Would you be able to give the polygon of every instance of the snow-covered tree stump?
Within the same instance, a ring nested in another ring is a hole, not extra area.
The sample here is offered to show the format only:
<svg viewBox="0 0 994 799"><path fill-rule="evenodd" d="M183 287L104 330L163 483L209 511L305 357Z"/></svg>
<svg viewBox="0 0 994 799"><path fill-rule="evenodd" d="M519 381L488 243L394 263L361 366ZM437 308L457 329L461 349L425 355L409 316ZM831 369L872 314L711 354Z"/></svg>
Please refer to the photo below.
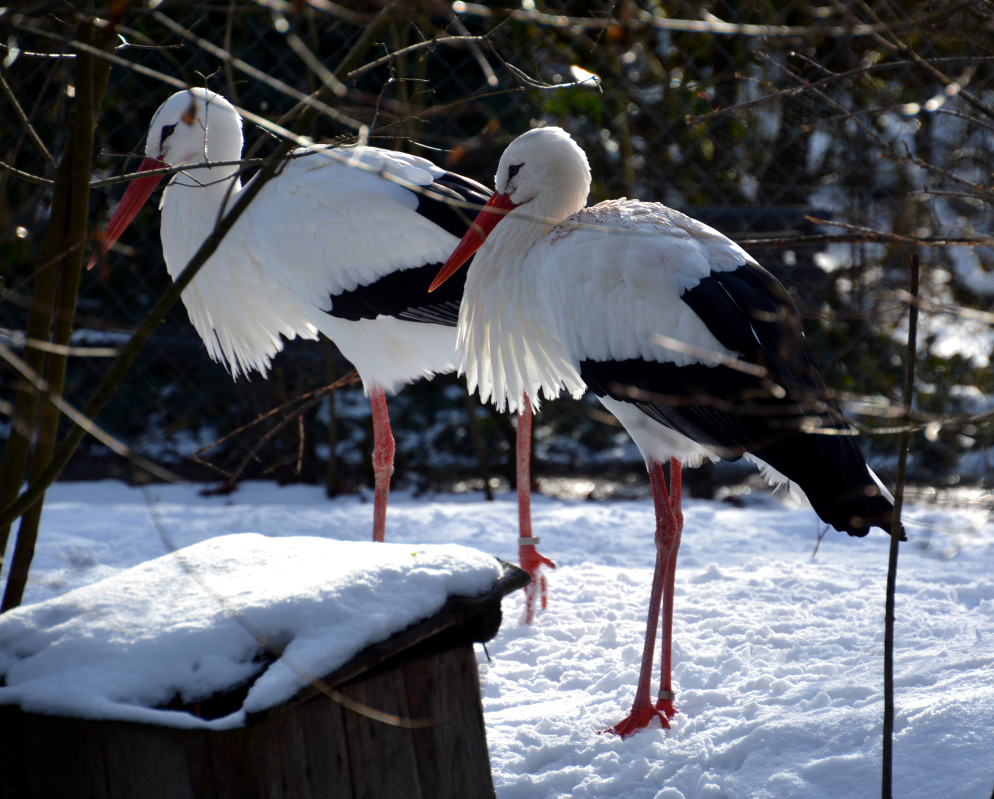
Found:
<svg viewBox="0 0 994 799"><path fill-rule="evenodd" d="M278 629L291 619L319 610L322 603L262 612L230 607L222 614L262 641L251 655L252 676L238 684L199 697L178 673L173 698L130 716L114 695L106 718L77 718L98 715L69 701L63 715L37 711L47 697L57 707L59 690L72 693L72 674L63 689L42 686L19 672L17 664L43 671L45 651L59 649L45 623L64 628L69 608L76 608L81 624L94 606L76 595L93 586L0 617L0 795L15 797L142 797L148 799L287 797L494 797L473 644L495 636L501 621L501 598L529 581L524 572L500 561L486 590L473 596L452 595L453 576L444 563L437 577L450 584L439 610L370 645L316 679L300 680L320 660L308 662L308 650L323 636ZM413 554L418 573L400 583L431 579L422 573L434 556L428 546ZM407 606L424 590L396 584L396 601ZM276 704L264 699L288 693L275 671L283 668L298 688ZM367 617L352 620L361 629L378 627L380 613L374 608ZM358 588L350 584L336 599L349 606ZM80 691L100 697L84 675ZM203 654L191 673L210 669ZM154 664L138 657L136 668L154 669ZM76 642L76 658L87 651L86 643ZM390 567L384 578L398 580L397 569ZM110 618L107 625L120 628L122 620ZM382 585L361 588L378 594ZM269 623L259 628L258 618L268 616ZM296 602L285 597L278 605Z"/></svg>

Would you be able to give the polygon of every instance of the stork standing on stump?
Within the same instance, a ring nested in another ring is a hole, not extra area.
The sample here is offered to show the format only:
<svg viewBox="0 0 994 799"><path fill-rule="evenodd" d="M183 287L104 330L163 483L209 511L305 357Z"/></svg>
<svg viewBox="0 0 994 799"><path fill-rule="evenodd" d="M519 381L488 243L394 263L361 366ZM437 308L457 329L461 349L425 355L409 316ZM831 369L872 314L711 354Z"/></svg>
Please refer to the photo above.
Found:
<svg viewBox="0 0 994 799"><path fill-rule="evenodd" d="M256 370L265 375L273 357L283 348L282 337L313 339L323 332L356 367L372 406L375 487L373 539L383 541L394 449L385 396L416 380L455 370L455 331L463 280L430 297L425 287L466 230L473 214L491 195L490 189L421 158L369 146L295 150L279 175L265 185L181 295L190 318L212 358L223 363L234 377ZM243 145L241 116L223 97L208 90L195 88L173 94L155 113L147 136L146 157L138 171L174 166L239 161ZM177 278L242 190L238 164L194 169L173 175L160 200L163 254L170 276ZM518 488L522 563L533 577L529 616L537 587L545 587L540 565L554 565L536 552L530 526L528 455L530 448L530 415L518 420L519 481ZM129 224L162 178L158 175L133 179L88 265L91 269Z"/></svg>
<svg viewBox="0 0 994 799"><path fill-rule="evenodd" d="M658 717L664 727L675 714L671 654L674 575L683 522L681 507L681 467L709 460L751 459L771 483L806 495L820 519L853 536L865 536L874 525L904 539L903 527L892 528L893 498L865 463L850 426L827 396L822 378L804 340L798 312L785 288L735 243L702 223L659 204L615 199L585 209L591 175L585 154L562 129L544 127L519 136L502 155L497 172L496 191L432 284L436 290L476 252L466 278L457 334L461 369L483 398L514 411L519 397L555 397L563 388L577 398L588 387L631 434L646 462L655 505L657 553L639 681L630 715L609 731L626 737ZM655 704L650 700L650 681L660 606L663 614L660 693ZM671 466L668 488L662 464Z"/></svg>

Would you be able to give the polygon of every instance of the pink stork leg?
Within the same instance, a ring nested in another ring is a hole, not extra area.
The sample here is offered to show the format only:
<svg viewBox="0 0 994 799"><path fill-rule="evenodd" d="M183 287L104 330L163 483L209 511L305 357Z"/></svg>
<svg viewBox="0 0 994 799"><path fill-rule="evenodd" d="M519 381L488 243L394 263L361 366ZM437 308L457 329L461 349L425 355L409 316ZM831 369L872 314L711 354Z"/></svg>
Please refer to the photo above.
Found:
<svg viewBox="0 0 994 799"><path fill-rule="evenodd" d="M383 542L385 537L386 514L390 482L394 469L394 457L395 447L389 421L385 395L381 386L372 385L369 392L372 416L374 445L372 459L374 474L374 504L373 541Z"/></svg>
<svg viewBox="0 0 994 799"><path fill-rule="evenodd" d="M517 466L516 472L519 525L519 560L521 567L532 577L532 582L525 587L526 605L524 621L527 625L533 621L536 602L540 599L542 610L547 607L546 584L545 575L541 573L541 566L556 567L555 563L537 552L536 546L541 539L532 536L530 505L531 478L530 473L532 410L528 396L524 393L521 409L518 416L516 448Z"/></svg>
<svg viewBox="0 0 994 799"><path fill-rule="evenodd" d="M655 537L657 552L655 569L651 591L647 625L640 674L632 709L628 717L607 731L617 734L624 738L647 726L653 718L659 718L663 727L669 727L668 720L675 715L671 677L672 659L671 647L675 568L683 523L681 504L682 484L679 460L670 459L670 489L668 493L660 462L653 462L648 467L656 517L656 530ZM660 604L663 610L663 624L660 691L657 703L653 705L650 698L650 684Z"/></svg>
<svg viewBox="0 0 994 799"><path fill-rule="evenodd" d="M660 689L655 709L664 713L667 718L672 718L677 712L672 705L675 697L672 687L672 630L676 565L684 521L682 510L682 471L680 462L675 458L670 459L670 473L669 498L674 525L673 533L669 546L669 560L666 567L666 577L663 587L663 600L662 605L663 617L660 680Z"/></svg>

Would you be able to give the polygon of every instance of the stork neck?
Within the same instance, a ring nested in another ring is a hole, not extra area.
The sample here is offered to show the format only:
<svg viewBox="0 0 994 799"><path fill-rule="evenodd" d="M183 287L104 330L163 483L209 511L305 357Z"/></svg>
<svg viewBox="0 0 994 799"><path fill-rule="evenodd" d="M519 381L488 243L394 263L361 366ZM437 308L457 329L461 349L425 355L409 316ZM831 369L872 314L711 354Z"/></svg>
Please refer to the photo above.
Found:
<svg viewBox="0 0 994 799"><path fill-rule="evenodd" d="M203 224L213 226L217 212L228 197L240 188L237 178L239 165L201 167L205 163L223 163L237 161L241 155L243 144L242 134L233 109L219 108L210 118L210 123L205 126L206 134L196 151L180 150L183 155L180 163L196 164L197 168L178 173L172 179L165 193L212 218L205 220ZM163 200L163 213L166 213L166 195Z"/></svg>
<svg viewBox="0 0 994 799"><path fill-rule="evenodd" d="M492 231L481 249L480 260L506 267L520 261L542 237L569 215L560 208L552 207L536 199L514 209Z"/></svg>
<svg viewBox="0 0 994 799"><path fill-rule="evenodd" d="M237 176L238 166L220 166L214 167L192 169L187 172L177 173L170 182L163 194L162 209L163 216L171 215L181 210L191 221L192 229L209 231L214 225L223 204L229 208L235 195L242 188Z"/></svg>
<svg viewBox="0 0 994 799"><path fill-rule="evenodd" d="M231 208L241 187L237 174L238 166L227 166L192 170L187 173L178 173L164 191L161 206L161 234L165 259L170 274L175 278L206 238L210 235L221 215L222 208Z"/></svg>

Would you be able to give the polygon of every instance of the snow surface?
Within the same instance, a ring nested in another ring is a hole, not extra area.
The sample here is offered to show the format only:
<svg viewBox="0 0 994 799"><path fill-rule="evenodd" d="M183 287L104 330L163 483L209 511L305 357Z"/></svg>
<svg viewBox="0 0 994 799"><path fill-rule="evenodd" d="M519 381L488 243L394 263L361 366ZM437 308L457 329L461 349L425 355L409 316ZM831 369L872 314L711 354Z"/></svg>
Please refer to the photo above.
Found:
<svg viewBox="0 0 994 799"><path fill-rule="evenodd" d="M629 500L590 502L533 498L533 519L543 552L560 563L549 575L549 607L531 627L521 624L522 596L505 599L505 621L498 636L478 653L491 760L499 799L550 797L655 797L659 799L738 797L878 797L882 707L882 649L887 540L878 530L862 541L829 531L813 556L821 527L810 510L781 505L768 497L745 496L745 506L685 499L686 524L677 577L674 650L677 715L670 730L649 729L625 741L598 732L622 719L630 706L639 662L654 551L651 502ZM956 506L920 503L904 514L910 542L902 545L897 604L895 797L989 797L994 783L994 529L983 496ZM108 482L58 485L49 492L27 603L40 603L183 547L232 533L258 532L277 542L298 535L366 542L371 530L372 503L357 495L326 501L320 488L248 484L231 497L199 497L194 486L157 486L142 490ZM488 504L479 494L420 496L392 491L387 536L405 552L432 544L462 544L512 561L516 560L516 506L510 494Z"/></svg>
<svg viewBox="0 0 994 799"><path fill-rule="evenodd" d="M502 569L494 558L458 545L413 546L393 543L345 542L307 536L275 538L245 533L217 537L162 556L98 582L0 616L0 704L14 704L33 712L184 727L228 728L245 724L246 715L273 707L293 697L313 680L329 674L370 644L379 642L438 611L450 595L475 596L493 587ZM239 711L209 722L181 711L162 709L178 696L186 705L241 686L257 675ZM267 667L257 659L262 642L271 651L281 651L281 657Z"/></svg>

